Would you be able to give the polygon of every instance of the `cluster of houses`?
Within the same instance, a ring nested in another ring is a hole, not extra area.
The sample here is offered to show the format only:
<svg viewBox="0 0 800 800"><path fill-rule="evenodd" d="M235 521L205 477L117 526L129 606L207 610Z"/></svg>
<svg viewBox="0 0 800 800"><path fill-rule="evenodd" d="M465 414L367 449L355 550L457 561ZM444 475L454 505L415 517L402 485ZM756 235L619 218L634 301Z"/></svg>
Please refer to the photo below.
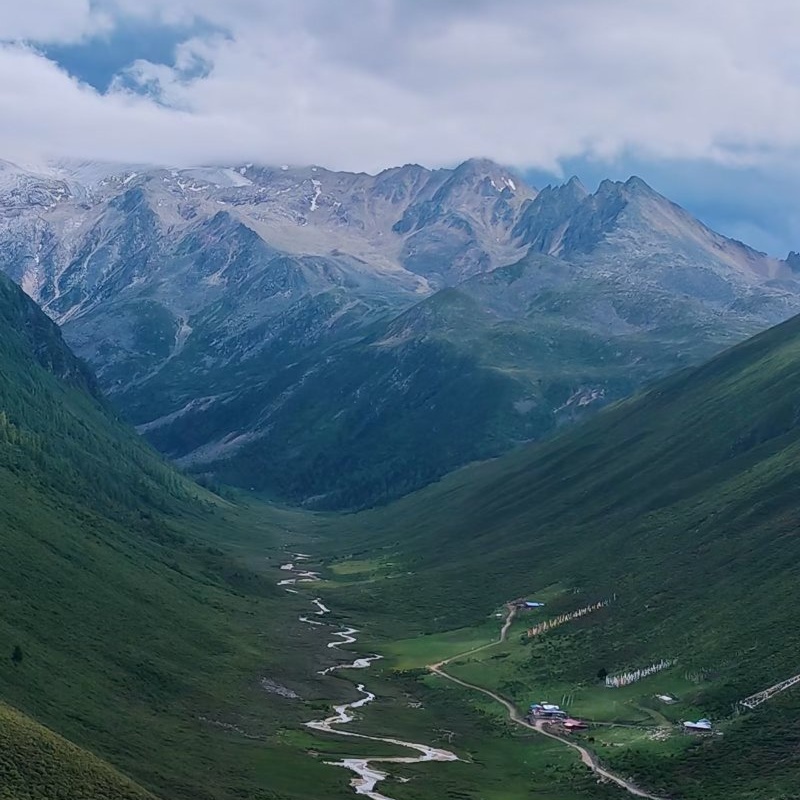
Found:
<svg viewBox="0 0 800 800"><path fill-rule="evenodd" d="M556 725L564 732L588 730L588 724L580 720L572 718L558 705L544 702L530 704L526 720L531 724L538 722L545 722ZM648 667L614 676L606 676L605 685L611 688L616 688L628 685L674 665L675 659L665 659ZM531 637L547 631L565 622L578 618L607 606L610 601L604 600L570 613L560 615L553 619L542 622L527 630L527 636ZM710 720L704 718L695 722L687 721L682 723L683 730L688 733L713 733L713 726ZM533 610L543 607L545 603L525 598L509 601L508 606L520 611ZM668 705L674 704L678 700L671 694L656 694L657 699ZM800 674L796 679L800 681Z"/></svg>
<svg viewBox="0 0 800 800"><path fill-rule="evenodd" d="M528 721L532 724L537 721L556 723L563 728L565 732L585 730L588 729L588 725L583 721L571 718L557 705L544 702L531 704L528 715Z"/></svg>
<svg viewBox="0 0 800 800"><path fill-rule="evenodd" d="M545 702L531 703L526 719L529 723L544 722L557 726L564 733L587 730L589 726L586 722L572 718L558 705ZM687 721L682 723L683 730L688 733L713 733L713 726L710 720L704 718L695 722ZM675 698L669 697L673 703Z"/></svg>

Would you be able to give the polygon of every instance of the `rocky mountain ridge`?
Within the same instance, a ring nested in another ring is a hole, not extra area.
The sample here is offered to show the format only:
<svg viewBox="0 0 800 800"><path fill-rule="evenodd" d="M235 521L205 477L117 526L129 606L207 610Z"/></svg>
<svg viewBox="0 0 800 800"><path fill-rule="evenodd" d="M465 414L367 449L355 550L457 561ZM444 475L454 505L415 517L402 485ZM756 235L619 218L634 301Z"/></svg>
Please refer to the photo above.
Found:
<svg viewBox="0 0 800 800"><path fill-rule="evenodd" d="M487 160L473 159L451 170L408 165L374 175L332 172L321 167L240 166L175 169L62 163L32 170L0 164L0 266L60 323L69 344L93 366L106 393L155 445L189 469L295 501L341 506L368 504L426 483L466 461L496 454L635 389L642 382L710 355L724 346L800 311L800 284L792 259L775 260L711 231L637 178L603 182L593 194L576 179L538 191L508 170Z"/></svg>

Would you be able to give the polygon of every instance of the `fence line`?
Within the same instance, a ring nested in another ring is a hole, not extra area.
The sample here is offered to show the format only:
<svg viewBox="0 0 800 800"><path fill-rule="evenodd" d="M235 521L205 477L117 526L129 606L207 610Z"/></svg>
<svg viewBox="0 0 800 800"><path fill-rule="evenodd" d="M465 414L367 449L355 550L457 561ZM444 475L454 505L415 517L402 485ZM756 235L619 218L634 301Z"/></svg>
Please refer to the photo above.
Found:
<svg viewBox="0 0 800 800"><path fill-rule="evenodd" d="M605 681L605 685L610 688L618 688L629 685L672 666L676 663L676 659L663 659L647 667L615 675L606 676Z"/></svg>
<svg viewBox="0 0 800 800"><path fill-rule="evenodd" d="M746 698L739 703L748 709L753 709L773 696L799 683L800 683L800 674L794 676Z"/></svg>
<svg viewBox="0 0 800 800"><path fill-rule="evenodd" d="M584 616L588 614L601 609L609 604L610 600L604 600L571 612L562 614L554 618L542 622L528 629L526 633L527 638L531 638L551 630L565 623Z"/></svg>

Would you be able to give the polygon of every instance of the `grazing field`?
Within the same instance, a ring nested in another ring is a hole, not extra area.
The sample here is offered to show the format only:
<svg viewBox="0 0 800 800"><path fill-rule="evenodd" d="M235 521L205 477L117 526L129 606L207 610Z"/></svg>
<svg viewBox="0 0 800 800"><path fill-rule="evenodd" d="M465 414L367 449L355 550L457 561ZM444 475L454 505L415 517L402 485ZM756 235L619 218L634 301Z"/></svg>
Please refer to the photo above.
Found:
<svg viewBox="0 0 800 800"><path fill-rule="evenodd" d="M488 626L505 601L522 596L545 600L545 609L530 613L531 626L609 599L609 605L524 642L523 621L513 628L507 644L454 660L452 674L488 686L521 705L534 700L564 701L571 713L599 720L660 728L708 716L721 736L660 739L603 748L604 759L656 791L691 800L775 800L792 797L800 763L797 749L800 691L792 688L744 714L739 701L797 673L800 626L796 612L800 467L800 319L794 319L730 350L700 368L682 372L547 443L467 468L390 506L343 517L319 518L320 553L339 563L379 560L385 566L336 587L337 608L351 619L368 620L368 636L388 640L386 647L400 668L412 668L491 639ZM601 676L633 672L667 660L675 664L621 689L606 689ZM673 692L680 701L669 707L654 696Z"/></svg>

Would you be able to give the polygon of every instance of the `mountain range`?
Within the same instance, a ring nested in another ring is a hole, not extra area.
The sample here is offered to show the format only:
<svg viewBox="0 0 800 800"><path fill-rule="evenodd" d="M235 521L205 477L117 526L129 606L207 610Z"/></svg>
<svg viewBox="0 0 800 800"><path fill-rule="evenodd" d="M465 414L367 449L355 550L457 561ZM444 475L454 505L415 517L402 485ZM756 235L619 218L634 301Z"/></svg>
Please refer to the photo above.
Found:
<svg viewBox="0 0 800 800"><path fill-rule="evenodd" d="M408 725L416 737L446 731L465 757L439 784L411 783L418 796L441 796L440 786L478 786L494 749L510 752L521 743L496 718L425 674L397 667L391 649L414 643L422 658L439 633L452 638L473 626L496 637L495 609L511 597L544 592L548 616L605 598L604 610L531 642L511 641L485 665L473 649L451 667L499 675L497 690L521 707L544 686L578 694L594 686L600 669L677 660L670 679L682 687L675 712L655 705L654 713L664 729L685 709L711 716L723 736L648 738L597 749L602 762L660 795L695 800L791 800L797 783L797 690L778 694L763 706L743 712L740 699L795 674L800 631L794 611L800 404L800 316L692 367L540 444L464 469L387 507L345 515L306 514L230 503L204 491L174 470L118 419L86 364L70 351L59 330L13 282L0 277L0 581L5 593L0 638L0 776L10 797L296 798L351 796L339 771L325 764L347 753L301 729L301 723L352 694L348 680L322 685L331 647L297 616L308 612L309 594L285 594L272 581L287 574L266 557L272 535L308 542L329 563L319 591L336 609L335 624L356 621L391 666L367 673L381 688L379 730ZM541 778L567 797L609 797L614 789L588 781L570 791L574 769L544 766ZM649 684L626 695L621 718L654 702ZM465 289L449 287L416 307L441 297L464 318ZM512 264L461 283L472 287L522 268ZM524 740L523 780L530 782L530 756L542 742ZM545 271L557 258L532 252L525 262ZM464 748L478 719L477 750ZM598 741L619 731L596 730ZM359 725L375 724L366 710Z"/></svg>
<svg viewBox="0 0 800 800"><path fill-rule="evenodd" d="M320 168L241 166L182 169L66 162L35 168L0 166L0 266L59 324L69 345L94 368L106 396L163 453L193 474L319 508L351 508L374 504L425 485L453 468L544 436L651 381L800 311L797 259L776 260L710 230L636 177L624 182L605 181L592 193L576 179L538 191L506 168L476 158L451 169L430 170L411 164L374 175L333 172Z"/></svg>

